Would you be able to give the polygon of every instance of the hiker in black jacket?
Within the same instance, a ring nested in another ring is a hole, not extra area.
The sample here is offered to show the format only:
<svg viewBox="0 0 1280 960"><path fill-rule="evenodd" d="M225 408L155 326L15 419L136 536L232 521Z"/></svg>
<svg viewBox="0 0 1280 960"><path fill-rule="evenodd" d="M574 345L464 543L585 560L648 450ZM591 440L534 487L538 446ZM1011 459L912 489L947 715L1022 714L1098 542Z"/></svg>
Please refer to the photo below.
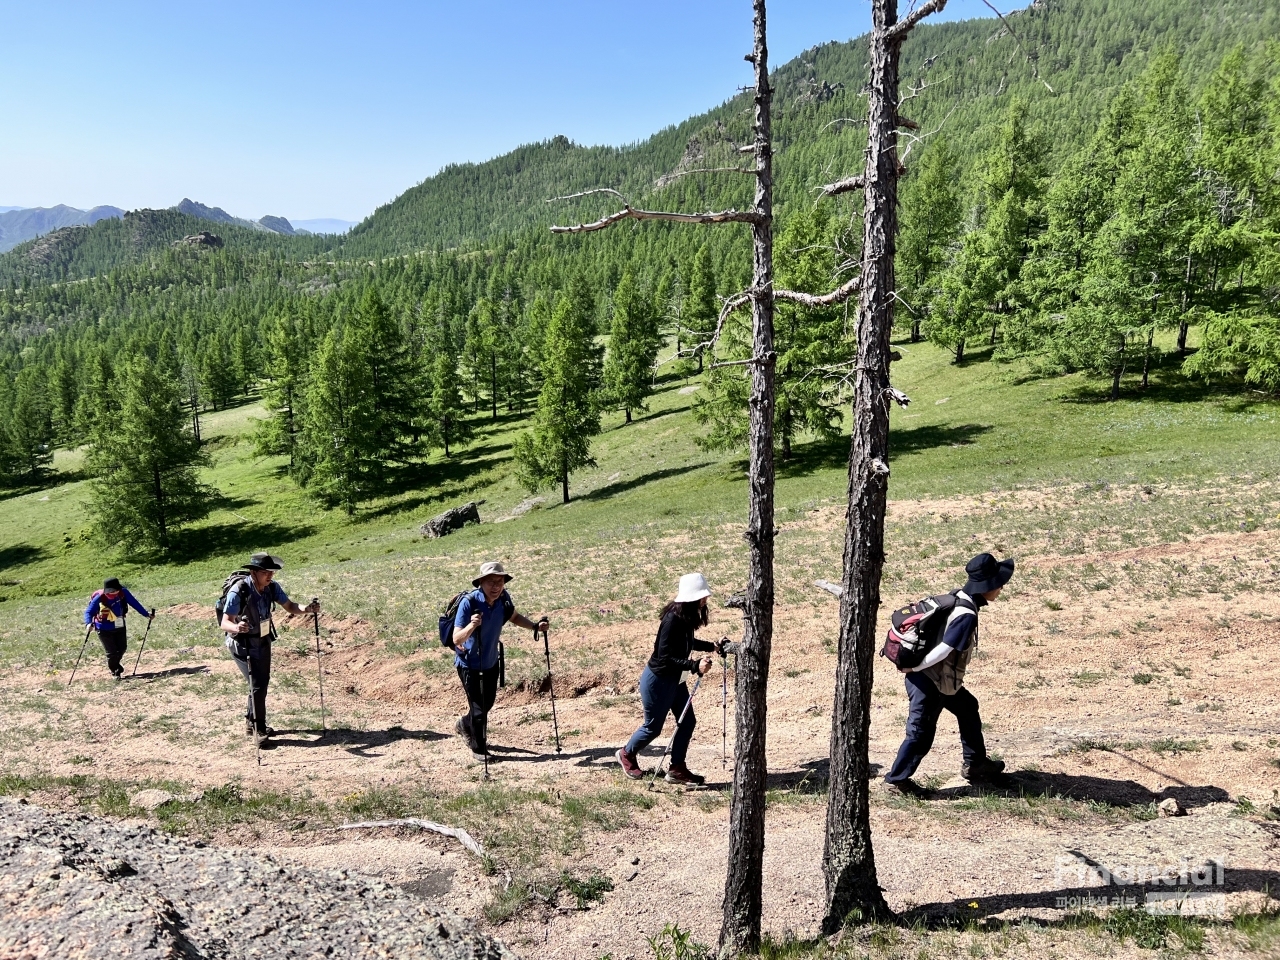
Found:
<svg viewBox="0 0 1280 960"><path fill-rule="evenodd" d="M660 735L668 712L679 721L670 748L671 763L665 779L669 783L687 786L701 785L706 779L689 771L685 763L687 750L697 721L691 707L684 715L683 722L679 722L691 694L681 676L685 670L704 676L713 664L712 657L690 659L692 650L721 654L721 645L695 638L694 631L708 623L707 600L711 593L703 574L694 573L681 576L677 598L664 608L653 652L640 678L639 689L644 709L644 720L625 746L614 754L628 777L639 780L645 774L636 761L637 754Z"/></svg>
<svg viewBox="0 0 1280 960"><path fill-rule="evenodd" d="M932 746L940 713L945 709L957 718L962 747L962 777L970 782L990 781L1000 776L1005 768L1004 762L987 757L977 699L963 685L965 673L978 639L978 610L997 598L1014 573L1015 560L998 561L991 554L983 553L970 560L966 566L967 583L956 595L956 605L944 626L941 638L916 668L904 672L909 705L906 735L884 783L894 792L918 796L926 792L911 778Z"/></svg>

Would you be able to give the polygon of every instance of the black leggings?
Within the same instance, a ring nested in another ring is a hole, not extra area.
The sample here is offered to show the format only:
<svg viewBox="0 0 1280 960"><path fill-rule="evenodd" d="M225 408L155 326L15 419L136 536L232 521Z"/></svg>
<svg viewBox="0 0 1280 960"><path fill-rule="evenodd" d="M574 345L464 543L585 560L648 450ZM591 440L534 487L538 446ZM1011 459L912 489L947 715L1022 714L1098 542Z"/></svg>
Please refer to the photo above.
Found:
<svg viewBox="0 0 1280 960"><path fill-rule="evenodd" d="M127 631L123 626L115 629L98 631L98 637L106 653L108 668L113 675L117 675L123 672L122 661L127 649Z"/></svg>
<svg viewBox="0 0 1280 960"><path fill-rule="evenodd" d="M265 644L253 649L250 656L244 659L233 656L233 660L250 687L251 692L247 699L246 719L252 721L260 732L266 729L266 693L270 678L271 660L271 644Z"/></svg>
<svg viewBox="0 0 1280 960"><path fill-rule="evenodd" d="M459 666L457 670L469 703L469 710L461 719L472 749L477 752L487 752L487 715L495 703L498 687L500 669L496 666L487 670L475 670Z"/></svg>

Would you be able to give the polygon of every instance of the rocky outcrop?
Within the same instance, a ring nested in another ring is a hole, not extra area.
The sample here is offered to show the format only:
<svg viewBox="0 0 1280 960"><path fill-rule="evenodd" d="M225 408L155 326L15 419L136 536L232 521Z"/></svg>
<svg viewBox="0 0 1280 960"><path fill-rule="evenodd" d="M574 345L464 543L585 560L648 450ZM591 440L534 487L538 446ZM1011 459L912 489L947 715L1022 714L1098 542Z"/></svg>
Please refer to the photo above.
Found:
<svg viewBox="0 0 1280 960"><path fill-rule="evenodd" d="M476 932L467 922L398 888L338 871L321 872L287 866L266 855L217 849L166 836L145 825L112 823L86 814L53 813L18 800L0 798L0 957L256 957L265 960L319 956L366 958L393 956L442 960L516 960L502 943Z"/></svg>
<svg viewBox="0 0 1280 960"><path fill-rule="evenodd" d="M173 246L179 246L183 245L194 246L198 246L210 248L221 248L224 244L224 240L220 237L207 231L203 231L198 234L187 236L173 242Z"/></svg>
<svg viewBox="0 0 1280 960"><path fill-rule="evenodd" d="M287 235L295 235L296 231L287 218L268 215L262 217L257 222L259 225L275 233Z"/></svg>
<svg viewBox="0 0 1280 960"><path fill-rule="evenodd" d="M429 538L437 538L445 536L470 524L477 524L481 523L477 502L470 502L464 505L450 509L432 518L419 528L422 535Z"/></svg>

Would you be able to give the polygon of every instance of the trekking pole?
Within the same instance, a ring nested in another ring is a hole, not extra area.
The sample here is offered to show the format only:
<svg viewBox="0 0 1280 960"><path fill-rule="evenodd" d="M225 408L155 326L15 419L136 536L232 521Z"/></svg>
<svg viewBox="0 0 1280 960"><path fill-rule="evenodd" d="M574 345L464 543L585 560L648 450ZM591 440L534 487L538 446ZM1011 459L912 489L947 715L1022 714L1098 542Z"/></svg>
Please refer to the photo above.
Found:
<svg viewBox="0 0 1280 960"><path fill-rule="evenodd" d="M680 726L689 710L701 684L702 676L699 675L682 711L677 720L676 729L665 748L651 780L648 789L652 790L664 762Z"/></svg>
<svg viewBox="0 0 1280 960"><path fill-rule="evenodd" d="M534 627L534 636L535 642L540 625L544 643L544 651L548 673L548 684L551 695L551 699L553 718L553 723L556 751L558 756L561 752L561 744L558 731L558 719L557 715L549 647L548 628L544 622Z"/></svg>
<svg viewBox="0 0 1280 960"><path fill-rule="evenodd" d="M87 646L87 641L93 628L92 621L87 628L83 644L75 665L70 679L68 683L68 689L70 689L72 683L80 661Z"/></svg>
<svg viewBox="0 0 1280 960"><path fill-rule="evenodd" d="M247 677L249 682L250 696L250 714L253 727L253 737L255 745L255 758L258 766L261 767L261 760L260 745L261 739L256 712L256 690L253 679L253 667L250 659L247 655L245 659Z"/></svg>
<svg viewBox="0 0 1280 960"><path fill-rule="evenodd" d="M727 656L721 647L722 671L722 770L727 769Z"/></svg>
<svg viewBox="0 0 1280 960"><path fill-rule="evenodd" d="M319 597L312 597L312 604L316 606L314 612L314 625L320 698L322 719L322 734L327 732L326 726L323 684L318 616L319 611L318 604Z"/></svg>
<svg viewBox="0 0 1280 960"><path fill-rule="evenodd" d="M151 612L151 616L148 621L148 624L144 632L144 637L139 650L131 676L136 676L136 671L140 661L141 656L145 648L145 644L148 636L150 627L155 615L154 607Z"/></svg>

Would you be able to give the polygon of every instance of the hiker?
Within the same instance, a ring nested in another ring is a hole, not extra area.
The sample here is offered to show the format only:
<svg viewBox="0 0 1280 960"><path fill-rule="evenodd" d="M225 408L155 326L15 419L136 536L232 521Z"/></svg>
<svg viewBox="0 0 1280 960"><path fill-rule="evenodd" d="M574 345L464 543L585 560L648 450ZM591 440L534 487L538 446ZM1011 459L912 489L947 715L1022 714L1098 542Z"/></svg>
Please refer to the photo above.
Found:
<svg viewBox="0 0 1280 960"><path fill-rule="evenodd" d="M678 720L670 746L670 766L665 778L668 783L697 787L705 782L705 777L691 772L686 765L686 754L696 723L692 707L680 718L691 695L682 675L685 670L703 676L712 668L713 660L708 656L696 660L689 658L693 650L723 654L723 645L697 639L694 631L708 623L707 599L712 593L702 574L692 573L681 576L676 598L663 609L653 651L640 678L639 689L644 711L644 720L626 744L614 754L625 773L630 779L642 779L644 772L637 762L637 754L661 734L668 712Z"/></svg>
<svg viewBox="0 0 1280 960"><path fill-rule="evenodd" d="M545 616L535 622L517 612L505 586L514 578L506 572L501 562L483 562L478 576L471 583L476 589L462 597L456 612L452 637L455 653L455 665L468 701L468 711L455 723L455 732L465 738L475 759L487 761L487 716L495 702L502 666L500 662L500 634L508 621L520 627L534 631L545 628L549 621Z"/></svg>
<svg viewBox="0 0 1280 960"><path fill-rule="evenodd" d="M318 599L304 608L290 600L281 587L274 579L275 573L284 568L280 558L264 553L254 553L249 560L244 573L233 574L227 582L221 627L226 633L226 645L237 667L250 687L245 720L246 735L255 736L260 745L277 732L266 724L266 693L270 677L272 640L276 637L272 615L273 603L296 615L315 613L321 608Z"/></svg>
<svg viewBox="0 0 1280 960"><path fill-rule="evenodd" d="M93 593L85 610L83 620L84 624L95 629L106 654L109 671L116 680L121 680L123 673L122 660L127 648L126 615L130 606L149 620L154 618L155 610L149 611L123 586L118 578L110 577L105 580L102 589Z"/></svg>
<svg viewBox="0 0 1280 960"><path fill-rule="evenodd" d="M1014 573L1014 559L999 561L988 552L971 559L966 565L967 583L955 593L956 603L942 629L941 637L919 665L903 672L910 706L905 736L893 765L883 780L891 791L915 796L927 793L911 778L933 744L939 715L944 709L956 716L962 747L962 777L971 783L991 781L999 777L1005 769L1005 762L988 758L983 735L978 701L963 685L966 670L978 641L978 610L996 599Z"/></svg>

